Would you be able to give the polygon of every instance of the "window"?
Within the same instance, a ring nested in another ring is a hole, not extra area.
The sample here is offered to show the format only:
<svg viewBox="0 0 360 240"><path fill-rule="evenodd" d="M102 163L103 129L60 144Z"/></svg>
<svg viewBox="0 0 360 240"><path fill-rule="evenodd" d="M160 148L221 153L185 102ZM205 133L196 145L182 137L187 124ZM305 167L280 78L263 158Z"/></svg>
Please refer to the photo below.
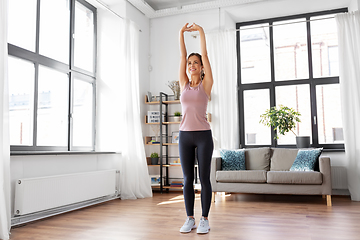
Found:
<svg viewBox="0 0 360 240"><path fill-rule="evenodd" d="M295 147L295 136L292 132L279 136L279 139L274 139L275 131L259 123L261 114L271 107L282 105L290 107L301 113L301 122L297 124L295 131L296 135L303 136L311 136L312 147L323 147L327 149L344 149L341 116L337 43L337 28L334 15L341 12L346 12L347 8L335 10L241 23L237 24L238 33L237 37L238 41L239 77L238 81L239 89L240 137L242 147L263 146Z"/></svg>
<svg viewBox="0 0 360 240"><path fill-rule="evenodd" d="M9 96L11 151L64 151L79 150L92 151L95 147L95 88L96 80L95 76L96 28L96 8L82 0L13 0L9 2L9 35L8 39L9 65Z"/></svg>

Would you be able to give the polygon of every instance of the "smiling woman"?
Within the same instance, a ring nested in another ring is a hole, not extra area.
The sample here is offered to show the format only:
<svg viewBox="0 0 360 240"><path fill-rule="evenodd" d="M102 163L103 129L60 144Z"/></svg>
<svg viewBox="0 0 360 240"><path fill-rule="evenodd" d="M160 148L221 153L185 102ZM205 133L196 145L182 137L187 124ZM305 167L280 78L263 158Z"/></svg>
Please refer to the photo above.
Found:
<svg viewBox="0 0 360 240"><path fill-rule="evenodd" d="M210 209L212 192L210 180L210 171L213 146L212 134L211 129L206 117L206 110L213 84L212 72L206 49L206 44L204 30L199 26L194 23L191 25L186 24L180 31L180 48L181 52L179 78L181 92L182 92L180 100L182 108L183 118L180 124L179 141L179 150L184 179L184 189L183 187L186 211L188 217L180 232L185 233L191 232L192 228L196 228L194 216L194 188L193 184L194 180L195 149L197 154L201 187L202 217L197 232L202 234L208 233L210 229L208 219L208 214ZM186 58L187 54L184 39L184 32L192 32L197 30L200 36L201 54L196 53L192 53ZM187 69L189 76L186 74Z"/></svg>

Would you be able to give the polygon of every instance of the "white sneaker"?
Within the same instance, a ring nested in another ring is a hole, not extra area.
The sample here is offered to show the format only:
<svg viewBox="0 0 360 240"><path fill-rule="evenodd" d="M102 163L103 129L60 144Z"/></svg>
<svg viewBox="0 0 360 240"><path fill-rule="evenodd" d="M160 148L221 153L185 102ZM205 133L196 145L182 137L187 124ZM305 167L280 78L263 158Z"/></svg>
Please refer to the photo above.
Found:
<svg viewBox="0 0 360 240"><path fill-rule="evenodd" d="M181 226L180 232L184 233L188 233L191 232L192 229L196 228L195 221L195 219L190 217L188 217L186 221L182 227Z"/></svg>
<svg viewBox="0 0 360 240"><path fill-rule="evenodd" d="M199 227L197 229L197 233L200 234L204 234L208 233L210 229L209 222L208 220L203 217L200 220Z"/></svg>

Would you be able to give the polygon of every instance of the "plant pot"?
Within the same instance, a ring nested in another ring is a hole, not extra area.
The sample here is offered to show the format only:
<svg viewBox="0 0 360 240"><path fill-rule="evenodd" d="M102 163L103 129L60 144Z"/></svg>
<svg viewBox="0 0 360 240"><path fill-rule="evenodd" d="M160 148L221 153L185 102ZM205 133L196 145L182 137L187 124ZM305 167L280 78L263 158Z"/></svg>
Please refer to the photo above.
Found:
<svg viewBox="0 0 360 240"><path fill-rule="evenodd" d="M159 158L151 158L151 164L153 165L157 165L158 163Z"/></svg>
<svg viewBox="0 0 360 240"><path fill-rule="evenodd" d="M296 136L296 144L297 148L310 148L310 136Z"/></svg>
<svg viewBox="0 0 360 240"><path fill-rule="evenodd" d="M174 122L180 122L181 121L181 117L179 116L174 116Z"/></svg>

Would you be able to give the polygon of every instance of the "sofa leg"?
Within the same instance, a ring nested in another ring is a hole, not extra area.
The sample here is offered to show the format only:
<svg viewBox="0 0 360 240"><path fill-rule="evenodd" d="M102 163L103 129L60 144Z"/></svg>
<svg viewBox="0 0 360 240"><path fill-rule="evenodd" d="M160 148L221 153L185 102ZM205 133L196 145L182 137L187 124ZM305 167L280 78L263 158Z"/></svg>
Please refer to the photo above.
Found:
<svg viewBox="0 0 360 240"><path fill-rule="evenodd" d="M212 192L212 202L215 202L215 193L217 192Z"/></svg>
<svg viewBox="0 0 360 240"><path fill-rule="evenodd" d="M330 207L332 206L331 195L326 195L327 202L327 206Z"/></svg>

